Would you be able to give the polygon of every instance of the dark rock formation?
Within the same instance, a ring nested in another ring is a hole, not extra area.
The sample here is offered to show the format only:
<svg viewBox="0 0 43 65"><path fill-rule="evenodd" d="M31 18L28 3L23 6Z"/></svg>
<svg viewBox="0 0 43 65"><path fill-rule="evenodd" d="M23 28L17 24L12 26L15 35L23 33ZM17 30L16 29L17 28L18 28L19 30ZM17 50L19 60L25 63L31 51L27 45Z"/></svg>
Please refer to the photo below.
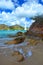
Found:
<svg viewBox="0 0 43 65"><path fill-rule="evenodd" d="M24 36L19 36L21 37L16 37L14 40L6 42L5 44L19 44L23 42L24 42L25 38Z"/></svg>
<svg viewBox="0 0 43 65"><path fill-rule="evenodd" d="M32 24L30 28L25 34L28 35L38 37L43 38L43 17L37 17L33 19L37 20Z"/></svg>
<svg viewBox="0 0 43 65"><path fill-rule="evenodd" d="M22 36L24 34L22 32L18 32L17 35L18 36Z"/></svg>
<svg viewBox="0 0 43 65"><path fill-rule="evenodd" d="M23 32L19 32L14 36L16 37L20 36L24 36L24 33Z"/></svg>

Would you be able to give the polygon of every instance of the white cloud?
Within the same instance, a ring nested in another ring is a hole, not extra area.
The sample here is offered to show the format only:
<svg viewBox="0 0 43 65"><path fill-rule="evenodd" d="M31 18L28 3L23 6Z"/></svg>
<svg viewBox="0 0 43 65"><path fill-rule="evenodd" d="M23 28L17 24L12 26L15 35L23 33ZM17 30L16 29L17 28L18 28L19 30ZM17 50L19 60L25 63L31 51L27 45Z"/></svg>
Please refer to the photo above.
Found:
<svg viewBox="0 0 43 65"><path fill-rule="evenodd" d="M14 12L10 13L7 13L3 11L4 12L0 13L0 23L3 24L3 23L9 25L13 25L18 24L22 26L25 26L25 21L28 28L31 24L29 23L31 22L32 23L33 20L29 21L26 20L26 17L22 17L20 18L16 16L15 16Z"/></svg>
<svg viewBox="0 0 43 65"><path fill-rule="evenodd" d="M15 24L18 24L23 26L25 25L25 21L28 28L32 23L35 22L34 20L26 20L26 16L28 18L43 14L43 5L39 4L37 0L35 0L35 2L33 0L30 1L30 0L27 0L28 1L22 4L23 5L16 8L15 10L12 11L11 13L7 13L3 11L2 13L0 13L0 21L1 23L3 22L4 24L7 24L7 25L15 25ZM9 7L6 5L7 7L4 7L7 8L8 7L9 8L13 9L14 8L14 5L12 5L13 8L11 8L11 6ZM13 3L11 2L11 0L9 2ZM29 4L29 2L31 3ZM3 21L1 22L1 21ZM2 1L2 0L1 0ZM3 1L4 1L4 0ZM7 2L7 1L6 2ZM32 2L33 1L33 2Z"/></svg>
<svg viewBox="0 0 43 65"><path fill-rule="evenodd" d="M27 3L24 3L21 7L17 7L15 11L16 16L21 17L32 17L43 14L43 5L40 4L35 2L33 4L33 2L30 4L26 2Z"/></svg>
<svg viewBox="0 0 43 65"><path fill-rule="evenodd" d="M2 23L2 20L4 24L11 25L20 24L18 18L13 14L15 13L7 13L3 11L4 12L0 13L0 23Z"/></svg>
<svg viewBox="0 0 43 65"><path fill-rule="evenodd" d="M10 10L14 9L14 5L12 1L10 0L1 0L0 3L0 8L3 9L12 9Z"/></svg>

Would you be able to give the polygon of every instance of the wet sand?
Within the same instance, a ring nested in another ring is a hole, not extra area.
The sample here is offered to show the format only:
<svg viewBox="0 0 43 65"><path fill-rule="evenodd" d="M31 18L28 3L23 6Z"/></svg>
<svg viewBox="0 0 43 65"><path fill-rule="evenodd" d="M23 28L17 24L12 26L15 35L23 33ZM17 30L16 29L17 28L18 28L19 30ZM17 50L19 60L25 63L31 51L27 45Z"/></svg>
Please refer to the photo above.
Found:
<svg viewBox="0 0 43 65"><path fill-rule="evenodd" d="M16 60L16 56L12 56L11 53L12 52L11 49L7 49L5 48L2 52L6 51L4 50L9 50L6 52L10 51L8 55L6 55L0 52L0 65L43 65L43 42L41 43L40 43L35 46L34 45L32 49L31 47L32 52L32 56L27 58L25 58L25 60L21 62L17 62ZM30 46L25 46L28 47Z"/></svg>

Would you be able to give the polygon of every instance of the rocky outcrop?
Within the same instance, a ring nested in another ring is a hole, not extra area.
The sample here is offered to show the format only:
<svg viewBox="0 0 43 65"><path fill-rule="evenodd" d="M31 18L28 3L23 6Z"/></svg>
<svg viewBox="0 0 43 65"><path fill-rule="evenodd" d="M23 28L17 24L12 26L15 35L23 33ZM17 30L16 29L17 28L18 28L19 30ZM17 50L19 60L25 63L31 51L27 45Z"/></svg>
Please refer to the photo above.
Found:
<svg viewBox="0 0 43 65"><path fill-rule="evenodd" d="M18 36L22 36L24 34L21 32L19 32L15 35Z"/></svg>
<svg viewBox="0 0 43 65"><path fill-rule="evenodd" d="M35 19L36 21L32 24L30 28L26 33L26 35L28 35L38 37L43 38L43 17L36 17Z"/></svg>
<svg viewBox="0 0 43 65"><path fill-rule="evenodd" d="M21 37L16 37L14 40L6 42L5 44L19 44L23 42L24 42L25 38L24 36L19 36Z"/></svg>

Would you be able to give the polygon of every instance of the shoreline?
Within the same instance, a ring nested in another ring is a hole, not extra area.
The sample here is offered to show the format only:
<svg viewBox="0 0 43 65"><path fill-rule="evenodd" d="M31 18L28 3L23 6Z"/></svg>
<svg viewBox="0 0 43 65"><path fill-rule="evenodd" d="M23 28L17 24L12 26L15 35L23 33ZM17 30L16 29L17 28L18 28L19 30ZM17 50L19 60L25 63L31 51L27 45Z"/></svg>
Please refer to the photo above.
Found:
<svg viewBox="0 0 43 65"><path fill-rule="evenodd" d="M16 56L12 56L12 52L14 51L8 48L4 48L2 52L0 52L0 65L29 65L27 64L32 65L43 65L43 43L38 43L37 45L32 47L33 48L30 48L32 52L32 56L31 56L27 58L23 61L21 62L17 62ZM24 48L22 49L26 52L28 51L24 49L31 47L28 45L20 48ZM5 54L6 53L3 54L4 51L8 52ZM1 50L2 50L2 49L1 48ZM9 51L10 51L10 52L9 53ZM6 56L6 54L7 54L7 55Z"/></svg>

